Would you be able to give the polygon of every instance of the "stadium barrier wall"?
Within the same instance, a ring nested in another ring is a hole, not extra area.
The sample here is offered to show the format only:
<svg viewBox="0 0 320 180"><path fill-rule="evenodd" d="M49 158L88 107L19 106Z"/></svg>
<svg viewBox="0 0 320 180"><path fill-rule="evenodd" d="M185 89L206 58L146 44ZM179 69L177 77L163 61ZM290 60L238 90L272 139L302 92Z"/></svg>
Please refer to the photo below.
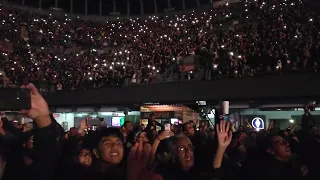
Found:
<svg viewBox="0 0 320 180"><path fill-rule="evenodd" d="M125 87L96 89L84 91L64 92L51 92L46 94L46 98L50 106L54 107L65 106L117 105L130 105L144 103L174 103L191 102L201 100L213 101L226 100L242 100L273 99L278 99L313 98L320 97L320 84L319 86L320 73L314 72L302 73L256 77L220 79L208 81L191 81L164 83L159 83L139 85L134 85Z"/></svg>

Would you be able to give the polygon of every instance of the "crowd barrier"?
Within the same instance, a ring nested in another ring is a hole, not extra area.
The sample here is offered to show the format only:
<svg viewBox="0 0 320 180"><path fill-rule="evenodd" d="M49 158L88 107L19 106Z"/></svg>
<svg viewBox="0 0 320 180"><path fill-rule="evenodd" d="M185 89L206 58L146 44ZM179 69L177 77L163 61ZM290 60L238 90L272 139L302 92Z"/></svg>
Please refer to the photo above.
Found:
<svg viewBox="0 0 320 180"><path fill-rule="evenodd" d="M66 92L52 92L46 94L46 98L50 106L54 107L67 106L80 106L103 105L129 105L143 103L170 103L189 102L201 100L242 100L271 99L280 99L287 98L291 99L300 98L315 98L320 97L320 84L319 86L320 73L314 72L302 73L255 77L224 79L220 79L208 81L190 81L166 83L160 83L140 85L134 85L126 87L112 88L104 88L84 91Z"/></svg>

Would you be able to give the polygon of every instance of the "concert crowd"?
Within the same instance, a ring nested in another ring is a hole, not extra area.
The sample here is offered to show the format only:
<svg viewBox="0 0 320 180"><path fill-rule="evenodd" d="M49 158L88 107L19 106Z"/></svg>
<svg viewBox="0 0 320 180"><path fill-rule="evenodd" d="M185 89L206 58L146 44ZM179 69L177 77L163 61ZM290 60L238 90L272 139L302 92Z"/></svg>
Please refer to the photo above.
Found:
<svg viewBox="0 0 320 180"><path fill-rule="evenodd" d="M302 116L302 125L291 123L286 129L281 130L272 122L264 129L255 129L248 123L238 127L231 121L220 120L214 127L209 121L200 121L196 119L180 124L163 124L157 121L155 114L151 114L146 126L134 124L128 120L120 127L110 127L105 123L93 126L90 119L86 118L81 121L79 127L73 127L67 132L55 121L54 116L50 115L48 105L37 89L32 83L21 87L30 89L32 105L30 110L24 110L20 112L34 121L21 124L21 123L3 116L0 121L0 180L16 180L20 179L31 180L68 180L73 179L82 180L99 180L103 179L112 180L215 180L258 180L314 180L319 179L319 128L315 126L311 110L305 107L305 112Z"/></svg>
<svg viewBox="0 0 320 180"><path fill-rule="evenodd" d="M177 65L183 67L175 71L183 70L190 74L204 70L203 79L212 79L226 76L239 77L252 76L263 73L283 73L300 70L310 71L318 70L320 33L319 3L313 4L300 0L244 0L239 2L227 4L205 11L195 11L184 14L169 16L160 16L152 15L145 19L138 18L104 22L84 21L80 18L72 19L66 15L61 19L50 14L44 15L11 8L1 7L0 16L1 58L0 65L3 84L21 84L25 82L32 82L42 89L47 86L49 91L60 90L70 90L116 86L155 82L161 79L161 75L172 66ZM201 57L193 59L191 69L185 59L196 56Z"/></svg>

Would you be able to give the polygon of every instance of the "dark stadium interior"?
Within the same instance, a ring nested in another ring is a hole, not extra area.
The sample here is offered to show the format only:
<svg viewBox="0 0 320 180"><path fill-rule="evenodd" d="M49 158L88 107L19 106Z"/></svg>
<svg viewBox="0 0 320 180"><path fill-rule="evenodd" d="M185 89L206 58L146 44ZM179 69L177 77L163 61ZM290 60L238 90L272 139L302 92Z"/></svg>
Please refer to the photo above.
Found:
<svg viewBox="0 0 320 180"><path fill-rule="evenodd" d="M0 180L198 180L319 180L320 142L320 0L0 0Z"/></svg>

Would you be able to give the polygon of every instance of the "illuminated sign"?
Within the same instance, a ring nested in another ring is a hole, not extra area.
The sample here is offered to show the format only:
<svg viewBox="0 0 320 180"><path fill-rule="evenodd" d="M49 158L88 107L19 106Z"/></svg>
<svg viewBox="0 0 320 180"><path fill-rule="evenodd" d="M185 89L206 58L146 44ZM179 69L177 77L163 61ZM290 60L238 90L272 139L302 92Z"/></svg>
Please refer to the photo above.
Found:
<svg viewBox="0 0 320 180"><path fill-rule="evenodd" d="M264 129L264 122L261 118L257 117L256 117L252 120L251 124L252 122L252 127L258 130L263 129Z"/></svg>

